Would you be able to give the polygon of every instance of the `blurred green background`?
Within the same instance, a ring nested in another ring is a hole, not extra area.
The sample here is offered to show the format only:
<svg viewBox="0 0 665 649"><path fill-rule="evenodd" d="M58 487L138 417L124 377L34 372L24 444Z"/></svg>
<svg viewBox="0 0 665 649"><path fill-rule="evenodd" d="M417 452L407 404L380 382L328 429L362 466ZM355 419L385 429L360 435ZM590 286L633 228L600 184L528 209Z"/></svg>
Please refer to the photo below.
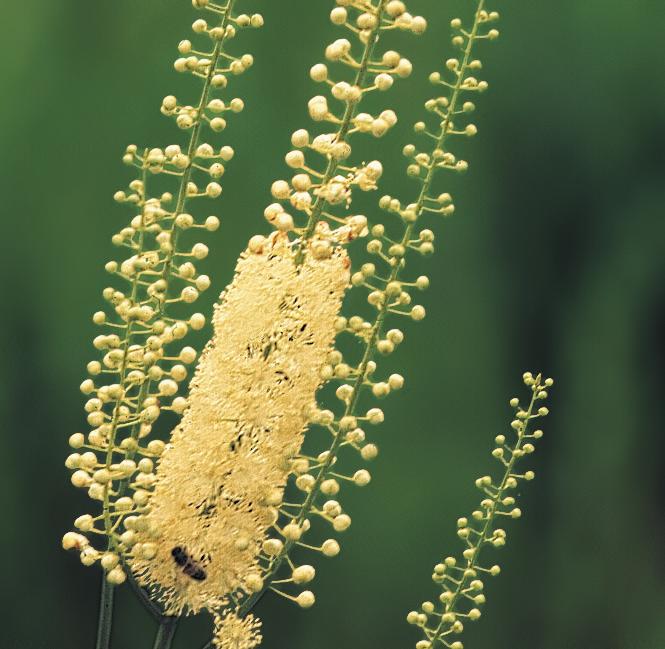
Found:
<svg viewBox="0 0 665 649"><path fill-rule="evenodd" d="M664 450L662 423L665 304L665 85L662 78L664 9L652 0L621 2L561 0L557 3L503 2L489 6L502 12L501 40L481 50L491 91L478 100L479 136L463 150L472 164L468 175L440 187L454 191L458 211L452 220L431 223L438 236L438 253L415 270L430 273L433 287L424 297L430 316L410 332L391 365L408 377L406 390L384 402L388 421L374 436L381 449L368 489L343 493L343 503L355 520L338 559L317 563L317 606L305 613L272 596L261 603L266 649L405 648L419 639L403 619L408 610L434 595L429 578L434 561L461 548L454 532L456 518L472 509L478 498L472 481L491 467L491 440L509 421L508 398L518 391L524 369L541 370L556 378L546 435L532 461L538 478L523 491L524 519L510 525L508 546L499 554L504 573L489 585L486 615L465 634L468 649L661 649L665 647ZM99 574L60 549L60 536L89 505L71 486L64 465L68 435L85 424L79 385L87 361L93 358L91 313L101 306L101 289L109 282L102 265L114 254L109 237L129 216L110 197L131 178L119 159L128 143L167 145L181 136L157 111L163 94L187 95L191 84L171 71L176 42L186 36L194 13L186 0L116 0L109 2L35 0L3 6L0 113L3 293L0 406L2 413L1 649L87 649L93 647ZM215 281L204 308L230 279L235 258L251 234L267 231L262 215L271 181L288 173L281 162L293 130L307 125L305 101L318 91L306 75L327 42L341 34L326 20L332 1L243 0L242 7L264 13L266 29L238 37L238 52L253 52L257 64L230 91L246 99L246 113L232 119L225 141L236 148L216 209L224 226L208 240L214 252L206 266ZM450 53L447 24L451 17L472 15L470 0L412 0L409 8L430 18L430 31L419 40L397 34L389 43L414 61L415 74L380 99L399 112L401 123L379 143L386 172L382 189L407 200L415 193L399 153L430 91L425 79ZM125 587L119 592L114 648L151 647L153 625ZM188 620L175 646L197 648L209 630L206 620ZM378 194L357 209L372 210Z"/></svg>

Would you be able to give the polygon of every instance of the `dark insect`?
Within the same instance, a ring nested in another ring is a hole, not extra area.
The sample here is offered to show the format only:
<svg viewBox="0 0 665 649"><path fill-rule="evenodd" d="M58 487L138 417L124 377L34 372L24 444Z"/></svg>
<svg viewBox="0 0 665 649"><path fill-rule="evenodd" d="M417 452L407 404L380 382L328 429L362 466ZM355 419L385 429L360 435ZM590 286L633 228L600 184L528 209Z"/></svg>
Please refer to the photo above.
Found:
<svg viewBox="0 0 665 649"><path fill-rule="evenodd" d="M204 581L208 576L203 568L195 562L193 558L189 556L185 547L177 546L172 549L171 553L176 564L181 567L184 574L197 581Z"/></svg>

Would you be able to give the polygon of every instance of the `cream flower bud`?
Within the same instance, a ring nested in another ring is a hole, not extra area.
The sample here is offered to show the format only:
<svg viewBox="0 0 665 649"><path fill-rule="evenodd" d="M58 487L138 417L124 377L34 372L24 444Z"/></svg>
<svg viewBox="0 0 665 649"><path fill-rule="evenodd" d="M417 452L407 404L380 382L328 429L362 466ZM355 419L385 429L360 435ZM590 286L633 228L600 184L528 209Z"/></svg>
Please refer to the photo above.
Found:
<svg viewBox="0 0 665 649"><path fill-rule="evenodd" d="M327 557L334 557L338 555L340 551L340 547L338 542L334 539L328 539L323 543L322 548L322 553Z"/></svg>
<svg viewBox="0 0 665 649"><path fill-rule="evenodd" d="M351 517L345 514L338 515L333 521L333 528L339 532L347 530L351 524Z"/></svg>
<svg viewBox="0 0 665 649"><path fill-rule="evenodd" d="M299 606L304 609L311 608L315 602L315 598L314 594L310 591L303 591L297 596L296 601Z"/></svg>
<svg viewBox="0 0 665 649"><path fill-rule="evenodd" d="M313 80L317 82L321 82L326 80L328 76L328 70L326 65L321 63L313 66L310 70L310 76Z"/></svg>
<svg viewBox="0 0 665 649"><path fill-rule="evenodd" d="M300 584L309 583L314 579L315 575L315 569L310 565L302 565L295 568L292 573L292 578L295 584Z"/></svg>

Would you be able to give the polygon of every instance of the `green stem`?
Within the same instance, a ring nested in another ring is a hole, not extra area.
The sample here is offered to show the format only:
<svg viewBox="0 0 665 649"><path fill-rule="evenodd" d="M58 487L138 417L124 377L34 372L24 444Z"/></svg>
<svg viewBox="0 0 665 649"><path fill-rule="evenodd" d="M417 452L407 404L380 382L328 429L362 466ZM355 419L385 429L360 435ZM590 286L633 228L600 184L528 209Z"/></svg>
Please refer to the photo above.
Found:
<svg viewBox="0 0 665 649"><path fill-rule="evenodd" d="M96 649L108 649L110 646L110 642L112 626L114 594L114 586L107 581L105 573L102 576L102 584L100 596L100 607L97 632Z"/></svg>
<svg viewBox="0 0 665 649"><path fill-rule="evenodd" d="M169 616L162 619L154 642L153 649L170 649L173 641L180 617Z"/></svg>
<svg viewBox="0 0 665 649"><path fill-rule="evenodd" d="M140 586L131 572L130 569L123 560L123 564L127 575L127 582L130 586L139 600L146 609L157 621L161 622L164 617L162 610L155 602L153 602L148 593Z"/></svg>

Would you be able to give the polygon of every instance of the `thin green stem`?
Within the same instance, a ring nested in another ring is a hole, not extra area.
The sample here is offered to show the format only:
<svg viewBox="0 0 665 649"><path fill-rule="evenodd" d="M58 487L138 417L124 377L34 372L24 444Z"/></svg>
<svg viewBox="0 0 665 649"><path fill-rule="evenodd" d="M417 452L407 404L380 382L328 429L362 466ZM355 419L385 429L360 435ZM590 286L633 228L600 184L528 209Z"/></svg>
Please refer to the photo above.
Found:
<svg viewBox="0 0 665 649"><path fill-rule="evenodd" d="M127 579L130 586L139 600L150 614L159 622L164 619L164 614L158 605L150 598L148 593L139 585L128 566L126 567ZM122 565L125 565L124 560Z"/></svg>
<svg viewBox="0 0 665 649"><path fill-rule="evenodd" d="M108 649L110 645L113 615L114 592L114 586L107 581L105 573L102 576L102 583L100 597L100 604L96 644L96 649Z"/></svg>
<svg viewBox="0 0 665 649"><path fill-rule="evenodd" d="M170 649L176 632L179 618L170 616L162 619L155 638L153 649Z"/></svg>

